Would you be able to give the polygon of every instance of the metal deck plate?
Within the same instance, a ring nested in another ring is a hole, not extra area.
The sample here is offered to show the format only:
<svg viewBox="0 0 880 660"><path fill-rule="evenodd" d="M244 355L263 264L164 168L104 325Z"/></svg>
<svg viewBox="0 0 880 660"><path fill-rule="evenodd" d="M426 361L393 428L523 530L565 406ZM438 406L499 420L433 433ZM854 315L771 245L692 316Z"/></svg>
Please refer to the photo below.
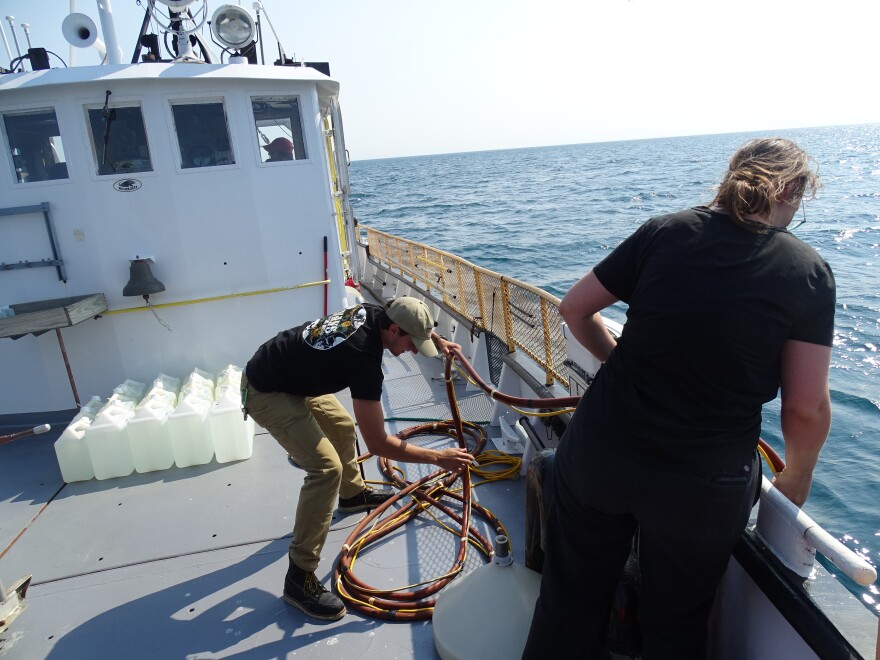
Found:
<svg viewBox="0 0 880 660"><path fill-rule="evenodd" d="M22 614L0 638L0 658L217 658L221 657L398 658L436 658L431 622L402 623L384 622L352 612L336 623L314 623L281 599L287 552L298 494L304 473L290 465L282 448L267 433L258 430L252 459L234 463L208 465L63 485L52 446L62 429L59 425L51 434L18 440L0 448L0 539L5 547L26 529L0 560L0 575L7 584L27 573L35 576ZM425 515L363 551L354 564L356 576L378 588L401 587L446 573L454 560L458 540ZM441 361L408 355L385 359L386 385L383 407L390 418L443 419L450 417L443 380L431 378L439 373ZM476 498L502 520L515 544L515 557L522 562L524 480L492 482L476 488ZM335 517L317 574L328 586L340 547L364 514ZM492 404L485 395L465 391L463 379L456 386L467 420L486 419ZM432 466L403 465L410 480L437 469ZM381 480L374 458L363 464L367 479ZM470 549L465 570L473 570L486 560ZM415 437L412 442L450 444L449 437ZM418 423L400 420L387 425L394 432ZM489 539L495 532L478 519L475 526ZM347 392L338 398L350 409Z"/></svg>

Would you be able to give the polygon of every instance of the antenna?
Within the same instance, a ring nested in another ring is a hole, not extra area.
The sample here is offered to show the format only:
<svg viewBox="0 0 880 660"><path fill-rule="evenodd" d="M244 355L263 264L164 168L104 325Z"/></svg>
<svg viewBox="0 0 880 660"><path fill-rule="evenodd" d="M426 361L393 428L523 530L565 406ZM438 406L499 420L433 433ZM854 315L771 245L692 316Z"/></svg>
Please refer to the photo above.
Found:
<svg viewBox="0 0 880 660"><path fill-rule="evenodd" d="M7 15L5 18L9 23L16 50L17 55L20 59L21 53L14 28L15 24L15 18L11 15Z"/></svg>
<svg viewBox="0 0 880 660"><path fill-rule="evenodd" d="M265 65L265 58L263 48L262 29L260 21L260 11L262 10L262 6L260 2L256 1L253 4L253 8L255 12L256 16L257 37L260 47L261 64Z"/></svg>
<svg viewBox="0 0 880 660"><path fill-rule="evenodd" d="M31 26L27 23L21 23L21 26L25 34L26 39L28 44L28 48L31 50L32 46L29 35L30 27Z"/></svg>
<svg viewBox="0 0 880 660"><path fill-rule="evenodd" d="M258 11L261 9L268 22L276 41L278 47L280 60L282 65L286 64L287 58L280 40L277 34L268 13L263 6L261 2L254 2L254 9Z"/></svg>
<svg viewBox="0 0 880 660"><path fill-rule="evenodd" d="M2 40L9 60L10 62L13 58L12 53L6 36L5 31L2 26L2 22L0 22L0 36L2 36Z"/></svg>

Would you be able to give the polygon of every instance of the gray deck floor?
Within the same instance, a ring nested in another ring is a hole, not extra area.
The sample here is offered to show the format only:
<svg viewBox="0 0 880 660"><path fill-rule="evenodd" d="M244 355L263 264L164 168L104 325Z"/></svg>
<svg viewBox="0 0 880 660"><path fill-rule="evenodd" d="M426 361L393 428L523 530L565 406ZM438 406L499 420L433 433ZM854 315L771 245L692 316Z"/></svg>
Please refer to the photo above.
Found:
<svg viewBox="0 0 880 660"><path fill-rule="evenodd" d="M63 485L52 446L64 426L58 426L50 434L22 439L0 447L0 549L9 548L0 560L0 576L7 586L22 575L34 575L23 613L0 638L0 658L275 658L301 656L312 658L436 658L430 622L388 623L352 612L336 623L316 624L281 599L287 549L303 472L288 463L284 452L267 433L258 430L250 460L202 466ZM356 575L376 586L402 586L446 572L453 561L457 540L427 518L410 524L357 559ZM447 419L450 412L439 376L441 362L411 355L395 358L385 354L386 394L382 402L388 418ZM476 489L477 499L503 520L514 544L514 558L522 563L524 479L488 483ZM342 517L337 514L317 573L327 586L342 543L363 514ZM466 391L462 383L456 386L466 419L488 420L491 405L484 395ZM433 469L428 466L403 466L412 480ZM481 566L485 559L471 550L466 570ZM367 478L380 478L374 458L365 463ZM392 432L412 425L412 421L388 422ZM482 533L491 539L489 527L479 522Z"/></svg>

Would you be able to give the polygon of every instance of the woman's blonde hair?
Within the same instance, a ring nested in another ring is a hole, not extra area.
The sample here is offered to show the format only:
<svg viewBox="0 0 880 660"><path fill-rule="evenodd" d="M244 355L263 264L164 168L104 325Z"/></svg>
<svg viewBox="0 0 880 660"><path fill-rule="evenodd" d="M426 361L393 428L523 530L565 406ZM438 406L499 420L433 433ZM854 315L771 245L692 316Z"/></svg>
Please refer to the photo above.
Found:
<svg viewBox="0 0 880 660"><path fill-rule="evenodd" d="M773 206L782 202L797 204L802 198L812 199L821 185L818 175L812 170L809 156L792 141L781 138L765 138L751 140L736 151L730 160L729 167L711 204L722 209L739 222L750 229L754 229L754 223L744 217L751 214L765 218L769 216Z"/></svg>

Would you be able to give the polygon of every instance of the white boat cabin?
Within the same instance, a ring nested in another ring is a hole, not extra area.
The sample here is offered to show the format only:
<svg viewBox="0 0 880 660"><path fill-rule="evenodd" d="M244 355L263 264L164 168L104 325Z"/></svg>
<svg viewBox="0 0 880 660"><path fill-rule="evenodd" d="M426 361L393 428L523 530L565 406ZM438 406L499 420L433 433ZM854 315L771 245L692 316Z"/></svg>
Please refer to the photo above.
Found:
<svg viewBox="0 0 880 660"><path fill-rule="evenodd" d="M344 215L336 175L347 163L333 160L338 83L313 68L256 66L245 64L144 63L32 71L0 75L0 307L20 306L18 317L0 319L0 359L5 375L0 386L0 415L70 409L92 394L105 396L126 377L148 382L161 372L182 375L197 367L215 372L227 364L244 365L258 345L280 330L340 307L344 299ZM48 301L48 305L102 293L108 310L54 332L27 324L25 303ZM152 276L166 287L145 301L139 296L122 296L130 275L130 261L148 258ZM282 144L281 159L265 147Z"/></svg>

